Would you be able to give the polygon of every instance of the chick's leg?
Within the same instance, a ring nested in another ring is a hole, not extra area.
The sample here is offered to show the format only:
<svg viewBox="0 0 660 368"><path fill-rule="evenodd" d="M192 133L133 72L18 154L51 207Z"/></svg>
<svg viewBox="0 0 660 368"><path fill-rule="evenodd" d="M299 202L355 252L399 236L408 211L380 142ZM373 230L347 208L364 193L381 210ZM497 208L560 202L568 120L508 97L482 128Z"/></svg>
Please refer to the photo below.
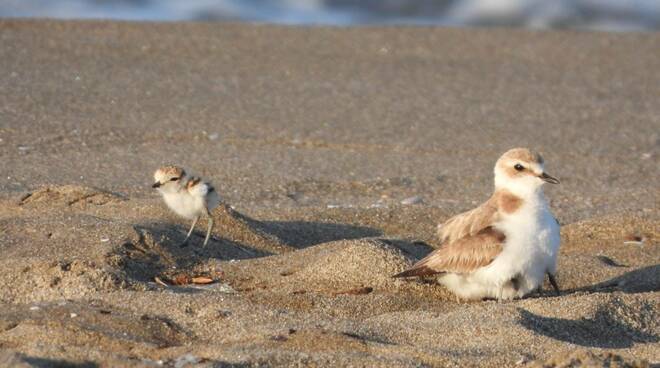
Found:
<svg viewBox="0 0 660 368"><path fill-rule="evenodd" d="M204 248L207 244L211 234L212 230L214 226L214 222L213 217L212 217L209 212L208 217L208 226L207 233L203 244Z"/></svg>
<svg viewBox="0 0 660 368"><path fill-rule="evenodd" d="M200 217L201 216L197 216L193 221L192 225L186 236L186 237L180 246L182 247L186 246L191 235Z"/></svg>

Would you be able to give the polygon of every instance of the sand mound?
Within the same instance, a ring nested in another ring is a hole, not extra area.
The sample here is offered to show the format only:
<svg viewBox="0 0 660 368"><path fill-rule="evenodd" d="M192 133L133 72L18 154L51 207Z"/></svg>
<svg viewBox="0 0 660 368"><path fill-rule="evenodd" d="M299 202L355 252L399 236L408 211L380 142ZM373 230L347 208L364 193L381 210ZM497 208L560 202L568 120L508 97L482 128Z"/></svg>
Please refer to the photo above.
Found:
<svg viewBox="0 0 660 368"><path fill-rule="evenodd" d="M262 222L245 215L233 209L226 204L222 204L211 213L217 226L214 233L222 237L238 243L248 244L252 247L271 253L279 253L289 251L294 249L287 245L284 240L277 236L272 226L268 226Z"/></svg>
<svg viewBox="0 0 660 368"><path fill-rule="evenodd" d="M91 261L72 260L74 261L35 261L23 263L2 263L3 275L0 281L1 288L0 297L0 302L27 302L53 300L64 298L75 298L93 294L95 292L106 292L123 288L127 286L126 282L118 271Z"/></svg>
<svg viewBox="0 0 660 368"><path fill-rule="evenodd" d="M62 186L48 186L22 196L19 201L19 205L24 206L84 206L88 204L97 205L104 205L109 203L122 201L125 199L119 195L98 189L75 185L66 185Z"/></svg>
<svg viewBox="0 0 660 368"><path fill-rule="evenodd" d="M625 299L617 296L609 296L595 300L579 309L587 309L582 316L574 318L563 318L559 316L542 316L521 308L519 310L520 315L518 321L521 326L536 333L556 340L587 347L610 348L630 348L636 343L657 343L660 339L657 333L660 329L659 316L657 310L657 302L652 302L637 298L629 298Z"/></svg>
<svg viewBox="0 0 660 368"><path fill-rule="evenodd" d="M62 301L55 303L44 303L27 305L19 304L6 306L0 318L0 324L3 328L2 336L5 346L21 346L25 335L31 335L33 344L51 345L53 341L66 340L75 360L75 352L84 354L85 350L93 349L99 352L112 352L112 354L132 354L139 352L146 355L161 354L157 352L164 348L178 346L193 337L174 322L164 317L151 314L138 314L113 306L109 306L100 301L93 300L85 303ZM42 328L45 323L49 328Z"/></svg>
<svg viewBox="0 0 660 368"><path fill-rule="evenodd" d="M311 284L356 287L363 285L367 285L371 287L384 287L395 283L391 276L411 265L411 261L400 249L388 243L378 239L365 239L350 241L340 241L317 247L304 255L307 261L298 272L291 275L296 278Z"/></svg>
<svg viewBox="0 0 660 368"><path fill-rule="evenodd" d="M106 263L106 255L118 245L124 237L128 237L133 229L128 224L82 213L55 211L44 213L40 211L37 216L21 212L19 217L0 220L3 230L1 237L4 257L0 261L0 267L3 271L0 277L0 301L23 302L50 300L61 298L76 298L96 292L105 292L126 287L126 281L120 270Z"/></svg>
<svg viewBox="0 0 660 368"><path fill-rule="evenodd" d="M558 354L547 360L543 361L535 361L528 365L531 368L595 368L599 367L620 368L647 368L651 365L645 360L631 359L627 359L617 354L609 352L595 352L584 350L578 350L568 354Z"/></svg>
<svg viewBox="0 0 660 368"><path fill-rule="evenodd" d="M249 247L228 239L212 240L206 247L196 244L181 246L182 235L167 224L134 225L129 235L105 257L105 263L118 270L135 285L143 285L139 288L144 288L144 282L153 282L155 277L172 278L179 274L215 274L221 269L206 265L211 260L219 261L263 257L269 254L257 249Z"/></svg>
<svg viewBox="0 0 660 368"><path fill-rule="evenodd" d="M340 223L329 221L306 221L298 219L287 221L260 221L238 211L225 204L223 204L213 211L213 215L216 225L216 237L224 238L273 254L278 254L316 245L339 240L367 238L382 235L381 231L373 228Z"/></svg>
<svg viewBox="0 0 660 368"><path fill-rule="evenodd" d="M385 239L370 238L355 240L344 240L322 244L294 252L259 259L247 260L223 265L230 280L240 288L258 286L282 293L288 293L299 290L327 293L349 292L354 289L358 292L362 287L371 290L389 288L407 284L391 276L409 266L412 262L411 251L401 249L416 249L420 246L410 245L404 242L396 242Z"/></svg>
<svg viewBox="0 0 660 368"><path fill-rule="evenodd" d="M19 353L4 349L0 349L0 366L6 367L23 368L29 368L33 367L29 362L29 357L24 354Z"/></svg>

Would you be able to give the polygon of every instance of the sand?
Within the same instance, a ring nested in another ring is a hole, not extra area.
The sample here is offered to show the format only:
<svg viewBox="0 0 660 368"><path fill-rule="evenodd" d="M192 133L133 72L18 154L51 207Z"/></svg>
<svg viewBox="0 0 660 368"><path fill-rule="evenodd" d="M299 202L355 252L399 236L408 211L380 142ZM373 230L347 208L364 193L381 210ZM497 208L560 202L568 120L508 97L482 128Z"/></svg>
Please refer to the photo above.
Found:
<svg viewBox="0 0 660 368"><path fill-rule="evenodd" d="M528 366L532 367L617 366L641 367L660 363L660 229L658 156L660 152L660 35L425 28L292 28L243 24L139 24L106 22L1 21L0 30L0 150L3 172L0 182L0 366L385 366ZM531 146L544 154L548 171L563 181L546 192L563 229L558 281L564 292L558 296L546 289L521 300L460 302L432 280L409 281L390 278L439 245L434 232L437 223L486 199L492 188L492 165L500 154L512 146ZM179 247L189 224L170 213L150 186L154 169L165 163L184 164L212 181L227 203L212 213L218 225L208 246L202 249L204 222L188 247Z"/></svg>

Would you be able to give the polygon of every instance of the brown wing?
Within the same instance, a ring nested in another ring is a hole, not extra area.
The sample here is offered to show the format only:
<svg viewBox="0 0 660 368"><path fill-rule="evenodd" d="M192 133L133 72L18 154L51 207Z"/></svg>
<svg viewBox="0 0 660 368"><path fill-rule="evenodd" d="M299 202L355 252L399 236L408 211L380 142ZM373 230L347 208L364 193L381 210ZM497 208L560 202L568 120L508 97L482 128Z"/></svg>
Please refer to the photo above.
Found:
<svg viewBox="0 0 660 368"><path fill-rule="evenodd" d="M468 235L475 235L484 229L490 226L499 219L497 202L497 198L494 194L490 199L475 209L462 213L451 218L438 227L438 234L442 243L446 242L450 244Z"/></svg>
<svg viewBox="0 0 660 368"><path fill-rule="evenodd" d="M436 250L423 259L418 262L411 268L394 276L397 277L426 276L445 272L456 273L468 273L472 272L478 268L483 267L491 263L496 256L502 251L505 238L504 234L496 230L491 227L487 227L476 234L464 237L457 241L447 244Z"/></svg>

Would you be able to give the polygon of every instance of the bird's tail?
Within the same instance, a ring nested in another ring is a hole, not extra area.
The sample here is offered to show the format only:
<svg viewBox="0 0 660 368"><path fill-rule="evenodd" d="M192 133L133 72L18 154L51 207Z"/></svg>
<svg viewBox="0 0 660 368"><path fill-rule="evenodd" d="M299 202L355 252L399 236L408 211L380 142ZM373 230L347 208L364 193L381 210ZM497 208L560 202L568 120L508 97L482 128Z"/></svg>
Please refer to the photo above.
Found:
<svg viewBox="0 0 660 368"><path fill-rule="evenodd" d="M414 266L411 268L402 272L392 276L393 278L414 277L421 277L433 275L439 273L424 265L420 265L418 266Z"/></svg>

